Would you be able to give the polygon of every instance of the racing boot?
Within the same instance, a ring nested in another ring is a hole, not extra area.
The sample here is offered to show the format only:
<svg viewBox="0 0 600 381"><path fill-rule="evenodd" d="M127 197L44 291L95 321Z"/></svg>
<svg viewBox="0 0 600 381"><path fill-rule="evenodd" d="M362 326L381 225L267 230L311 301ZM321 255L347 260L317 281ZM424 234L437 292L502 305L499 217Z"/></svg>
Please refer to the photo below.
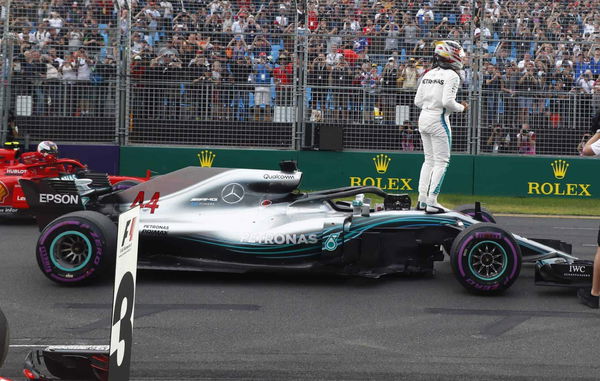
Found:
<svg viewBox="0 0 600 381"><path fill-rule="evenodd" d="M427 214L445 213L450 211L451 210L443 206L437 202L433 202L435 203L427 203L425 210Z"/></svg>
<svg viewBox="0 0 600 381"><path fill-rule="evenodd" d="M424 202L422 202L418 201L415 210L420 211L425 211L427 204Z"/></svg>
<svg viewBox="0 0 600 381"><path fill-rule="evenodd" d="M581 303L586 305L591 308L596 309L600 308L599 307L599 301L600 297L599 296L595 296L591 294L591 289L583 288L579 288L577 292L578 297Z"/></svg>

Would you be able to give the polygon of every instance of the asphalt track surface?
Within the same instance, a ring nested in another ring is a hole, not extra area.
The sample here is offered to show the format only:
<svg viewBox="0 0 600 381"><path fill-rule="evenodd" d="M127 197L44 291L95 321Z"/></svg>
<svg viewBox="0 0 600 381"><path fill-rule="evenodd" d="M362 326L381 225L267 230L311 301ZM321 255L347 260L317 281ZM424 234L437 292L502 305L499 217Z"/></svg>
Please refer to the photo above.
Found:
<svg viewBox="0 0 600 381"><path fill-rule="evenodd" d="M293 275L247 275L153 272L139 272L135 316L132 379L139 380L333 380L403 379L416 380L542 380L599 379L600 313L578 303L573 290L533 286L533 266L524 266L519 279L505 295L497 297L471 296L456 282L447 260L437 266L438 273L432 278L392 277L376 281L341 277ZM0 303L11 324L11 350L0 376L23 380L20 370L26 353L33 347L55 344L107 344L109 339L109 320L113 285L108 282L81 288L60 287L47 280L38 269L33 252L38 233L35 226L0 224ZM499 223L524 236L557 238L572 243L574 255L587 259L593 258L599 219L499 217Z"/></svg>

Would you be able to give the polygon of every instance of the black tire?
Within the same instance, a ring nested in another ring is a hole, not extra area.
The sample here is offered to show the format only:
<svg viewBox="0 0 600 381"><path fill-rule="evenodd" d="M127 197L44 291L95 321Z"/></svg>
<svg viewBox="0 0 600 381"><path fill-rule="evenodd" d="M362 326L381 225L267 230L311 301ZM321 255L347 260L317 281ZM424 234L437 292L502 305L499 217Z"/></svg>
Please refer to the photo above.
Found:
<svg viewBox="0 0 600 381"><path fill-rule="evenodd" d="M94 211L77 211L65 215L56 219L46 226L39 237L36 249L36 257L40 268L46 277L59 284L76 285L87 282L111 270L114 266L116 247L117 226L108 217Z"/></svg>
<svg viewBox="0 0 600 381"><path fill-rule="evenodd" d="M8 322L5 316L0 309L0 368L1 368L8 353L9 347L9 327Z"/></svg>
<svg viewBox="0 0 600 381"><path fill-rule="evenodd" d="M501 293L510 287L519 276L522 260L520 248L512 234L492 223L479 223L470 226L464 230L454 239L450 253L452 270L457 279L468 291L479 294L496 294Z"/></svg>
<svg viewBox="0 0 600 381"><path fill-rule="evenodd" d="M454 209L454 211L462 213L467 215L475 219L475 204L465 204L459 206ZM487 208L481 207L482 222L497 223L492 213Z"/></svg>
<svg viewBox="0 0 600 381"><path fill-rule="evenodd" d="M141 181L133 180L123 180L116 183L112 186L113 191L117 191L129 189L130 188L141 183Z"/></svg>

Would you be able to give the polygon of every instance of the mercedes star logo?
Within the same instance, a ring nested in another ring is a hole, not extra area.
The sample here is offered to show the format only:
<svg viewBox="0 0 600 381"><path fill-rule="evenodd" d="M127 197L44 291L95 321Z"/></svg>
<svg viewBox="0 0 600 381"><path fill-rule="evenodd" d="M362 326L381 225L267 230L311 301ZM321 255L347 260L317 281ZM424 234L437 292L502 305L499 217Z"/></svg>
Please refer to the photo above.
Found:
<svg viewBox="0 0 600 381"><path fill-rule="evenodd" d="M232 183L227 185L222 189L221 196L224 202L230 204L234 204L239 202L244 198L245 192L243 186L237 183Z"/></svg>

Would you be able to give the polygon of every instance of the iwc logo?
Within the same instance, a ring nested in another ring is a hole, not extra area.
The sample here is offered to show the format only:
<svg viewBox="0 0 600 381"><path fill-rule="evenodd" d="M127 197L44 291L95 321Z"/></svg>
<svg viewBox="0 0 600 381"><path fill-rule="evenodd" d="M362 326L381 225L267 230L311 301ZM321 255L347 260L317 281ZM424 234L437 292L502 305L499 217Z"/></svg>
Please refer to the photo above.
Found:
<svg viewBox="0 0 600 381"><path fill-rule="evenodd" d="M385 190L397 190L412 191L411 183L412 179L410 178L382 177L358 177L350 176L350 186L375 186ZM372 158L375 170L378 174L383 175L387 173L390 164L392 160L387 154L379 154Z"/></svg>
<svg viewBox="0 0 600 381"><path fill-rule="evenodd" d="M202 167L212 167L215 157L216 159L216 154L215 154L211 151L205 150L200 152L197 155L199 159L201 168Z"/></svg>
<svg viewBox="0 0 600 381"><path fill-rule="evenodd" d="M534 195L568 196L585 197L591 197L590 189L591 184L570 183L554 182L528 182L528 190L527 194ZM558 159L550 163L553 175L556 180L562 180L567 176L567 172L570 165L566 160Z"/></svg>
<svg viewBox="0 0 600 381"><path fill-rule="evenodd" d="M221 193L221 197L224 202L228 204L235 204L239 202L244 198L245 192L243 186L237 183L232 183L227 185L223 188Z"/></svg>

